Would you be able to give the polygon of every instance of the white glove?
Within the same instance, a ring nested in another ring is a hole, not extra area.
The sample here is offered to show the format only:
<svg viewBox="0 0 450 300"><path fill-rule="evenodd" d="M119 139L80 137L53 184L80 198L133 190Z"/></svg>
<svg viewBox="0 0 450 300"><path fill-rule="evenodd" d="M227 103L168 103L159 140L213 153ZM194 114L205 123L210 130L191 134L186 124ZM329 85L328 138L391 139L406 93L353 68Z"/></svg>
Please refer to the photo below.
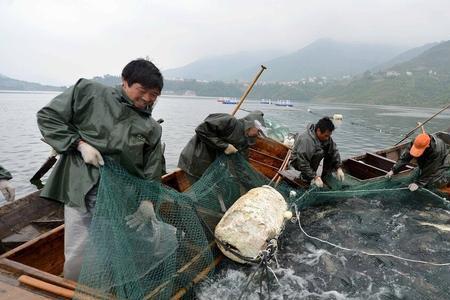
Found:
<svg viewBox="0 0 450 300"><path fill-rule="evenodd" d="M336 172L336 176L337 180L343 182L345 178L344 172L343 172L342 168L338 168Z"/></svg>
<svg viewBox="0 0 450 300"><path fill-rule="evenodd" d="M0 182L0 190L4 196L6 201L8 201L9 202L14 201L15 195L15 189L9 181L5 179L1 179Z"/></svg>
<svg viewBox="0 0 450 300"><path fill-rule="evenodd" d="M85 163L93 165L98 168L99 166L103 166L104 165L104 161L99 151L90 145L85 142L81 141L80 141L78 145L77 150L80 152Z"/></svg>
<svg viewBox="0 0 450 300"><path fill-rule="evenodd" d="M317 186L318 188L322 188L323 186L323 182L320 176L318 176L314 178L311 182L311 184Z"/></svg>
<svg viewBox="0 0 450 300"><path fill-rule="evenodd" d="M233 154L238 152L238 151L232 144L228 144L227 148L224 151L225 154L228 155Z"/></svg>
<svg viewBox="0 0 450 300"><path fill-rule="evenodd" d="M416 183L411 183L408 187L411 192L412 192L416 191L419 187Z"/></svg>
<svg viewBox="0 0 450 300"><path fill-rule="evenodd" d="M132 214L125 217L126 224L132 229L137 228L136 231L141 231L145 226L147 224L157 220L156 215L154 211L153 205L151 201L145 200L146 201L142 201L139 207L136 211L136 212Z"/></svg>
<svg viewBox="0 0 450 300"><path fill-rule="evenodd" d="M391 179L393 175L394 174L392 170L390 170L385 176L386 179Z"/></svg>

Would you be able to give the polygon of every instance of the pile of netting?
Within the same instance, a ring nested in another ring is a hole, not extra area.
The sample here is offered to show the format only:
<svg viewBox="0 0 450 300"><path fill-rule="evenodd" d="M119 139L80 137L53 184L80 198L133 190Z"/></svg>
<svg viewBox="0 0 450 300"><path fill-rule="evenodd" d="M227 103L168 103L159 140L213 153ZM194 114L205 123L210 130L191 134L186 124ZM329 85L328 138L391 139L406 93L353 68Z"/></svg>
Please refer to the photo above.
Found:
<svg viewBox="0 0 450 300"><path fill-rule="evenodd" d="M101 170L101 178L98 190L96 207L89 233L89 241L84 254L82 268L76 291L76 299L91 296L103 298L134 299L166 299L175 294L183 295L190 292L190 288L199 274L206 276L213 271L214 252L212 231L222 215L223 208L227 209L242 195L251 189L268 183L269 179L258 173L239 154L228 157L224 156L216 160L199 180L186 191L182 193L167 185L142 179L132 176L111 160L107 160L105 165ZM151 201L156 215L156 219L150 220L139 213L139 209L145 201ZM178 183L187 178L182 178L171 182ZM145 220L144 225L139 219Z"/></svg>
<svg viewBox="0 0 450 300"><path fill-rule="evenodd" d="M173 296L195 297L193 286L203 278L214 273L215 260L217 256L213 233L214 227L220 219L224 210L229 208L238 198L253 188L268 184L270 179L257 172L241 155L223 156L214 162L200 179L184 192L180 192L168 185L183 182L186 178L168 180L167 185L137 178L130 175L112 160L108 160L102 169L95 211L89 234L89 241L84 254L83 264L76 291L75 298L160 299L167 299ZM379 201L394 199L400 203L431 202L435 205L448 205L445 199L430 191L422 190L413 194L404 186L413 179L413 175L402 179L389 181L381 179L362 185L355 180L350 185L340 186L329 177L330 186L339 190L305 190L282 183L276 189L285 197L294 212L318 207L327 207L356 197L369 203L375 198ZM156 216L149 218L141 209L151 202ZM291 225L290 234L288 225L286 236L293 234ZM295 235L301 234L297 226ZM229 297L237 297L234 293ZM450 245L450 239L446 242Z"/></svg>

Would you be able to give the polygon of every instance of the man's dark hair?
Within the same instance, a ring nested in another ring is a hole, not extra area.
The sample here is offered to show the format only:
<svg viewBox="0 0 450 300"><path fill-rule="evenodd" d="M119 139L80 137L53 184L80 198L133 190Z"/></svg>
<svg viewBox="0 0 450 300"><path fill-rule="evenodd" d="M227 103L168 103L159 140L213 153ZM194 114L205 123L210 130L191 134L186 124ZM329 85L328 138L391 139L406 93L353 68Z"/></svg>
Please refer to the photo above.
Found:
<svg viewBox="0 0 450 300"><path fill-rule="evenodd" d="M157 88L160 92L163 88L163 77L159 69L151 62L147 60L143 59L137 59L128 63L124 68L122 72L122 79L126 81L130 86L135 83L141 84L144 88L151 89Z"/></svg>
<svg viewBox="0 0 450 300"><path fill-rule="evenodd" d="M335 129L335 127L332 121L329 117L323 117L323 118L319 120L315 126L316 130L318 127L322 133L323 133L328 130L331 132Z"/></svg>

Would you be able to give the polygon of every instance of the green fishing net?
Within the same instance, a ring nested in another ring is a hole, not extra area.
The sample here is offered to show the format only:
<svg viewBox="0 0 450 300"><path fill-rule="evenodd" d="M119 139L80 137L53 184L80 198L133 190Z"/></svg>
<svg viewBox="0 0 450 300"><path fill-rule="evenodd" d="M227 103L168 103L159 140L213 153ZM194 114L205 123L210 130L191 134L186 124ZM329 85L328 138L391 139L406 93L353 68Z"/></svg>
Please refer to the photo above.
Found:
<svg viewBox="0 0 450 300"><path fill-rule="evenodd" d="M447 195L435 189L427 188L421 188L413 193L408 189L408 185L416 180L418 176L418 170L416 168L407 175L399 176L395 176L391 179L387 179L383 176L367 180L360 180L350 175L346 174L344 183L339 181L332 175L325 176L325 180L327 187L324 189L313 188L305 192L301 191L298 196L288 198L290 203L295 203L298 208L304 208L316 205L329 204L338 201L354 197L370 200L375 198L380 199L392 199L404 201L429 201L438 206L450 210L450 201L446 200ZM444 176L450 179L450 169Z"/></svg>
<svg viewBox="0 0 450 300"><path fill-rule="evenodd" d="M212 164L201 178L187 190L182 192L161 183L141 179L130 175L115 162L108 159L102 169L95 211L89 234L89 241L85 250L82 267L76 291L75 298L82 299L90 298L99 299L167 299L175 295L193 299L192 286L199 281L199 274L206 277L214 271L214 261L217 249L213 246L213 232L224 211L230 207L238 198L249 190L269 183L270 179L257 172L241 155L221 156ZM414 174L399 179L387 180L383 177L364 183L348 176L344 186L332 177L326 179L331 189L313 189L305 190L288 184L283 181L276 187L289 203L296 206L300 209L353 197L369 199L375 195L379 197L397 197L407 201L412 197L434 201L447 205L446 200L430 191L422 190L412 194L405 186L414 179ZM148 218L148 207L151 202L156 217Z"/></svg>
<svg viewBox="0 0 450 300"><path fill-rule="evenodd" d="M145 180L132 176L111 160L107 160L105 165L101 170L101 178L98 191L95 211L89 234L89 240L85 250L82 267L76 291L76 298L84 299L88 297L98 298L139 299L166 299L178 292L189 298L189 289L197 275L204 270L204 276L214 271L212 264L216 250L212 246L214 225L220 220L223 211L227 209L242 195L250 189L269 183L269 179L254 170L241 155L219 157L196 183L183 193L157 182ZM156 217L153 221L140 212L140 208L145 207L149 200L152 203ZM133 220L146 220L133 225Z"/></svg>
<svg viewBox="0 0 450 300"><path fill-rule="evenodd" d="M290 131L288 127L281 124L275 121L270 120L266 120L265 122L265 126L267 130L266 133L267 136L272 139L282 143L290 136Z"/></svg>

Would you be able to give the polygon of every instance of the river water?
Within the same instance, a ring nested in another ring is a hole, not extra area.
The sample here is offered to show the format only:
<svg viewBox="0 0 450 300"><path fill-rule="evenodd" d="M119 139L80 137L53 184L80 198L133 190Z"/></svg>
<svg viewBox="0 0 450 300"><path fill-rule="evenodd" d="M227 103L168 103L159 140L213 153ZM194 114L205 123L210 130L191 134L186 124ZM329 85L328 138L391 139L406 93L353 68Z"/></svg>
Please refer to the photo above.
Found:
<svg viewBox="0 0 450 300"><path fill-rule="evenodd" d="M434 269L409 263L392 266L389 261L346 254L308 239L299 232L299 228L294 224L287 228L285 247L280 256L280 266L273 271L278 275L282 287L275 287L272 296L277 299L421 299L435 298L445 299L450 297L441 283L450 281L449 267ZM366 201L347 199L332 207L326 206L306 210L304 219L305 229L319 236L334 237L336 243L373 237L383 241L378 246L395 252L395 247L404 248L417 247L417 241L424 240L424 253L436 253L435 259L450 261L450 235L448 231L450 216L447 211L425 205L421 211L418 205L407 204L385 203L380 200ZM441 108L417 108L413 107L310 103L294 102L294 107L278 107L274 105L262 104L255 100L247 100L243 106L246 110L262 109L266 118L289 127L291 132L301 132L310 123L325 115L342 114L344 119L338 125L333 135L343 158L391 146L401 139L418 121L424 120ZM40 140L41 136L36 124L36 112L58 94L50 92L22 92L0 91L0 163L14 175L12 182L19 198L37 189L28 181L46 159L51 148ZM161 96L154 112L154 119L163 118L163 140L166 144L166 160L168 170L175 168L181 150L194 133L194 128L211 112L231 112L234 106L221 104L212 98ZM203 286L198 295L201 299L224 298L237 298L241 285L248 277L250 270L231 264ZM450 113L446 112L437 117L425 127L430 132L450 128ZM448 224L439 230L432 226L421 227L410 220L418 220L422 222ZM251 299L259 299L254 285L253 292L249 293ZM360 228L363 233L349 231L352 227ZM394 231L400 233L394 237L384 235ZM239 111L238 117L245 116L245 112ZM407 255L407 249L400 253ZM420 294L425 290L432 292Z"/></svg>

